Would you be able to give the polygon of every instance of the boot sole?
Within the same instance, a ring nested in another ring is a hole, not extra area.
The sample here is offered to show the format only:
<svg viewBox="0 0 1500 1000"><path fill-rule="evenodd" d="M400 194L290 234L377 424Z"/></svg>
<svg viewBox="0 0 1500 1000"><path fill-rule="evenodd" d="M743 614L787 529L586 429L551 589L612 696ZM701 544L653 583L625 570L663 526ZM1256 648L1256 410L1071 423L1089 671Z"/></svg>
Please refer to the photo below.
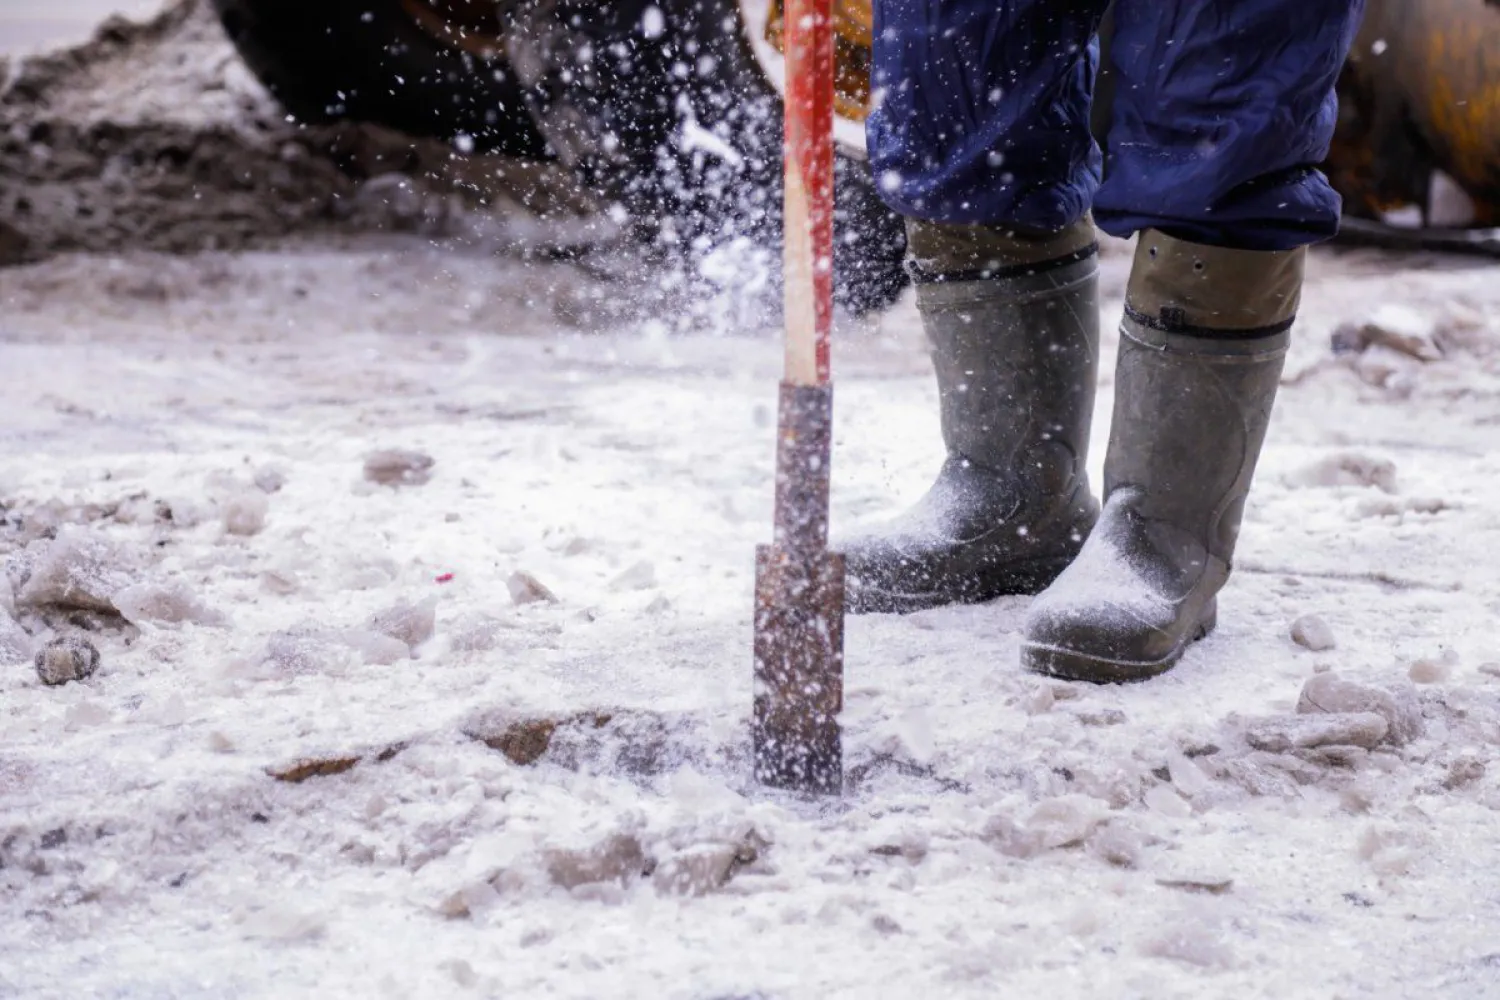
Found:
<svg viewBox="0 0 1500 1000"><path fill-rule="evenodd" d="M914 593L900 592L869 586L850 587L846 597L846 612L854 615L880 613L908 614L954 604L979 604L1002 597L1035 595L1048 587L1072 561L1072 556L1016 563L1008 566L1003 579L983 588L976 587Z"/></svg>
<svg viewBox="0 0 1500 1000"><path fill-rule="evenodd" d="M1100 684L1118 684L1140 682L1160 676L1177 664L1191 644L1204 638L1217 627L1217 603L1215 599L1209 606L1201 620L1182 643L1165 657L1155 661L1135 661L1096 656L1074 650L1024 642L1021 649L1022 666L1028 671L1060 679Z"/></svg>

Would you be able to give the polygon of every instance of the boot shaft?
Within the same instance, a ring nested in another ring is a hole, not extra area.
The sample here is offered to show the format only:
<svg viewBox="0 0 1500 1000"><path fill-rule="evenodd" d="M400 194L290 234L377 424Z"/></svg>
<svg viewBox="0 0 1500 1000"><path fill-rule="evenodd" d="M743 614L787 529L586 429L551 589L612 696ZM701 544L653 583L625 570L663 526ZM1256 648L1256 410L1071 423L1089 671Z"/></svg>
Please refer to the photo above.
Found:
<svg viewBox="0 0 1500 1000"><path fill-rule="evenodd" d="M1244 505L1268 427L1301 290L1305 251L1259 252L1200 246L1150 231L1141 234L1128 290L1125 317L1122 322L1111 440L1105 463L1105 496L1130 487L1138 493L1132 506L1139 516L1185 534L1228 568L1237 539Z"/></svg>
<svg viewBox="0 0 1500 1000"><path fill-rule="evenodd" d="M995 228L914 222L909 224L909 267L916 282L917 303L931 350L939 390L942 433L949 456L1007 474L1023 471L1045 491L1066 492L1083 476L1097 378L1098 346L1097 245L1091 220L1057 233L1029 234Z"/></svg>

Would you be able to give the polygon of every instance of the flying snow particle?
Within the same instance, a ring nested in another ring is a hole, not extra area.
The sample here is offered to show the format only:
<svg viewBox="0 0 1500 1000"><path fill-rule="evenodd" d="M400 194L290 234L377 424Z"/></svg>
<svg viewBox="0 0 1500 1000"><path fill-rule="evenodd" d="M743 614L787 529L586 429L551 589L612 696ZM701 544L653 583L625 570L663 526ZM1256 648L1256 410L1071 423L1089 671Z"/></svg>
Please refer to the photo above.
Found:
<svg viewBox="0 0 1500 1000"><path fill-rule="evenodd" d="M665 32L666 27L664 14L659 7L653 5L646 8L642 15L641 28L643 36L650 41L662 36Z"/></svg>

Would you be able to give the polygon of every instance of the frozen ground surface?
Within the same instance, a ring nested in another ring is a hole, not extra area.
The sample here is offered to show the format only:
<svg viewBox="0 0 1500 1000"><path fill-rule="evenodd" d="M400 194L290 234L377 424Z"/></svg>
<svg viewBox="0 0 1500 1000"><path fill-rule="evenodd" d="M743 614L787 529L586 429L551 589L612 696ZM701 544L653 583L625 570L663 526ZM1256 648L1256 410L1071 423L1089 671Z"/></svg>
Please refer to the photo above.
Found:
<svg viewBox="0 0 1500 1000"><path fill-rule="evenodd" d="M1480 667L1500 658L1496 423L1500 396L1500 286L1483 270L1402 270L1376 257L1316 258L1296 348L1218 630L1165 679L1122 690L1046 684L1017 672L1017 629L1025 601L849 622L846 797L823 806L755 793L744 775L752 547L768 534L775 343L751 337L568 334L548 306L571 272L390 244L245 255L72 257L2 273L4 535L13 567L62 538L107 540L92 577L101 586L182 584L211 624L91 621L103 666L90 681L45 689L27 662L0 668L0 993L19 996L663 996L688 998L954 995L1330 997L1493 996L1500 987L1500 895L1496 889L1500 678ZM841 527L872 518L915 496L937 464L934 394L906 305L840 343L835 505ZM1302 683L1324 664L1357 681L1406 677L1416 662L1426 732L1411 745L1346 756L1249 751L1249 717L1290 713ZM1446 355L1427 364L1378 350L1336 362L1326 348L1333 325L1395 302L1439 330ZM628 709L598 731L588 723L526 767L477 740L515 721ZM386 607L436 598L436 635L408 655L348 632ZM421 449L435 459L428 482L394 487L364 482L363 456L379 448ZM1305 612L1325 617L1339 645L1318 654L1292 644L1288 625ZM302 760L365 758L349 771L288 784L267 774ZM224 514L258 494L269 506L258 534L228 534ZM520 569L550 587L557 601L514 605L506 581ZM1107 311L1117 313L1126 258L1106 258Z"/></svg>
<svg viewBox="0 0 1500 1000"><path fill-rule="evenodd" d="M704 326L730 304L688 305L566 264L485 253L543 232L511 204L482 240L370 234L375 227L441 236L421 192L338 180L298 152L291 173L275 170L285 137L252 125L266 108L195 5L180 3L155 28L113 36L79 54L11 66L0 116L49 127L5 133L0 200L28 198L32 252L94 248L0 271L0 997L527 996L774 1000L833 997L1492 997L1500 994L1500 636L1500 502L1500 288L1495 269L1413 257L1319 253L1218 630L1166 678L1126 690L1046 683L1017 671L1017 631L1026 600L848 623L846 795L825 805L762 794L746 782L752 550L770 530L774 331L728 336ZM938 465L935 394L909 303L840 335L834 504L839 529L873 521L917 497ZM1320 668L1362 684L1393 684L1422 733L1399 746L1267 749ZM100 127L145 151L189 145L201 202L185 205L180 175L86 159ZM44 688L30 654L57 635L84 635L102 654L97 675ZM366 457L384 448L421 451L434 463L396 486L366 480ZM1315 653L1291 641L1292 622L1311 613L1325 620L1337 645ZM1103 263L1107 319L1118 316L1127 260L1114 246ZM1377 342L1334 356L1334 329L1374 317ZM1111 334L1092 465L1101 466L1110 404ZM211 169L228 156L265 171L257 187ZM366 208L346 216L317 201L325 181ZM239 250L168 257L202 236ZM598 321L645 309L655 322Z"/></svg>

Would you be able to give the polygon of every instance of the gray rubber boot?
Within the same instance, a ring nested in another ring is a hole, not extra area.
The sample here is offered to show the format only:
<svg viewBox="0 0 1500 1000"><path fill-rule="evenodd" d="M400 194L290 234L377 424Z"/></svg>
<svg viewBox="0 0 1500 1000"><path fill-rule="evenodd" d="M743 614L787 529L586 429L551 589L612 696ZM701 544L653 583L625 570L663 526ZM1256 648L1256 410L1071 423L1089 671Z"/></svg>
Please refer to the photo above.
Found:
<svg viewBox="0 0 1500 1000"><path fill-rule="evenodd" d="M1099 523L1076 561L1031 605L1026 622L1021 661L1030 670L1079 681L1118 682L1146 679L1172 668L1189 645L1216 626L1217 595L1228 578L1245 502L1268 425L1301 288L1305 251L1253 252L1193 245L1149 230L1140 235L1121 331L1112 432L1105 467L1106 502Z"/></svg>
<svg viewBox="0 0 1500 1000"><path fill-rule="evenodd" d="M1035 593L1054 579L1077 553L1099 512L1084 471L1096 383L1098 328L1096 235L1090 218L1062 232L1031 236L984 227L913 223L909 225L910 268L938 382L946 460L932 488L911 510L874 532L835 543L847 558L847 609L852 612L908 612L955 602L977 602L1008 594Z"/></svg>

